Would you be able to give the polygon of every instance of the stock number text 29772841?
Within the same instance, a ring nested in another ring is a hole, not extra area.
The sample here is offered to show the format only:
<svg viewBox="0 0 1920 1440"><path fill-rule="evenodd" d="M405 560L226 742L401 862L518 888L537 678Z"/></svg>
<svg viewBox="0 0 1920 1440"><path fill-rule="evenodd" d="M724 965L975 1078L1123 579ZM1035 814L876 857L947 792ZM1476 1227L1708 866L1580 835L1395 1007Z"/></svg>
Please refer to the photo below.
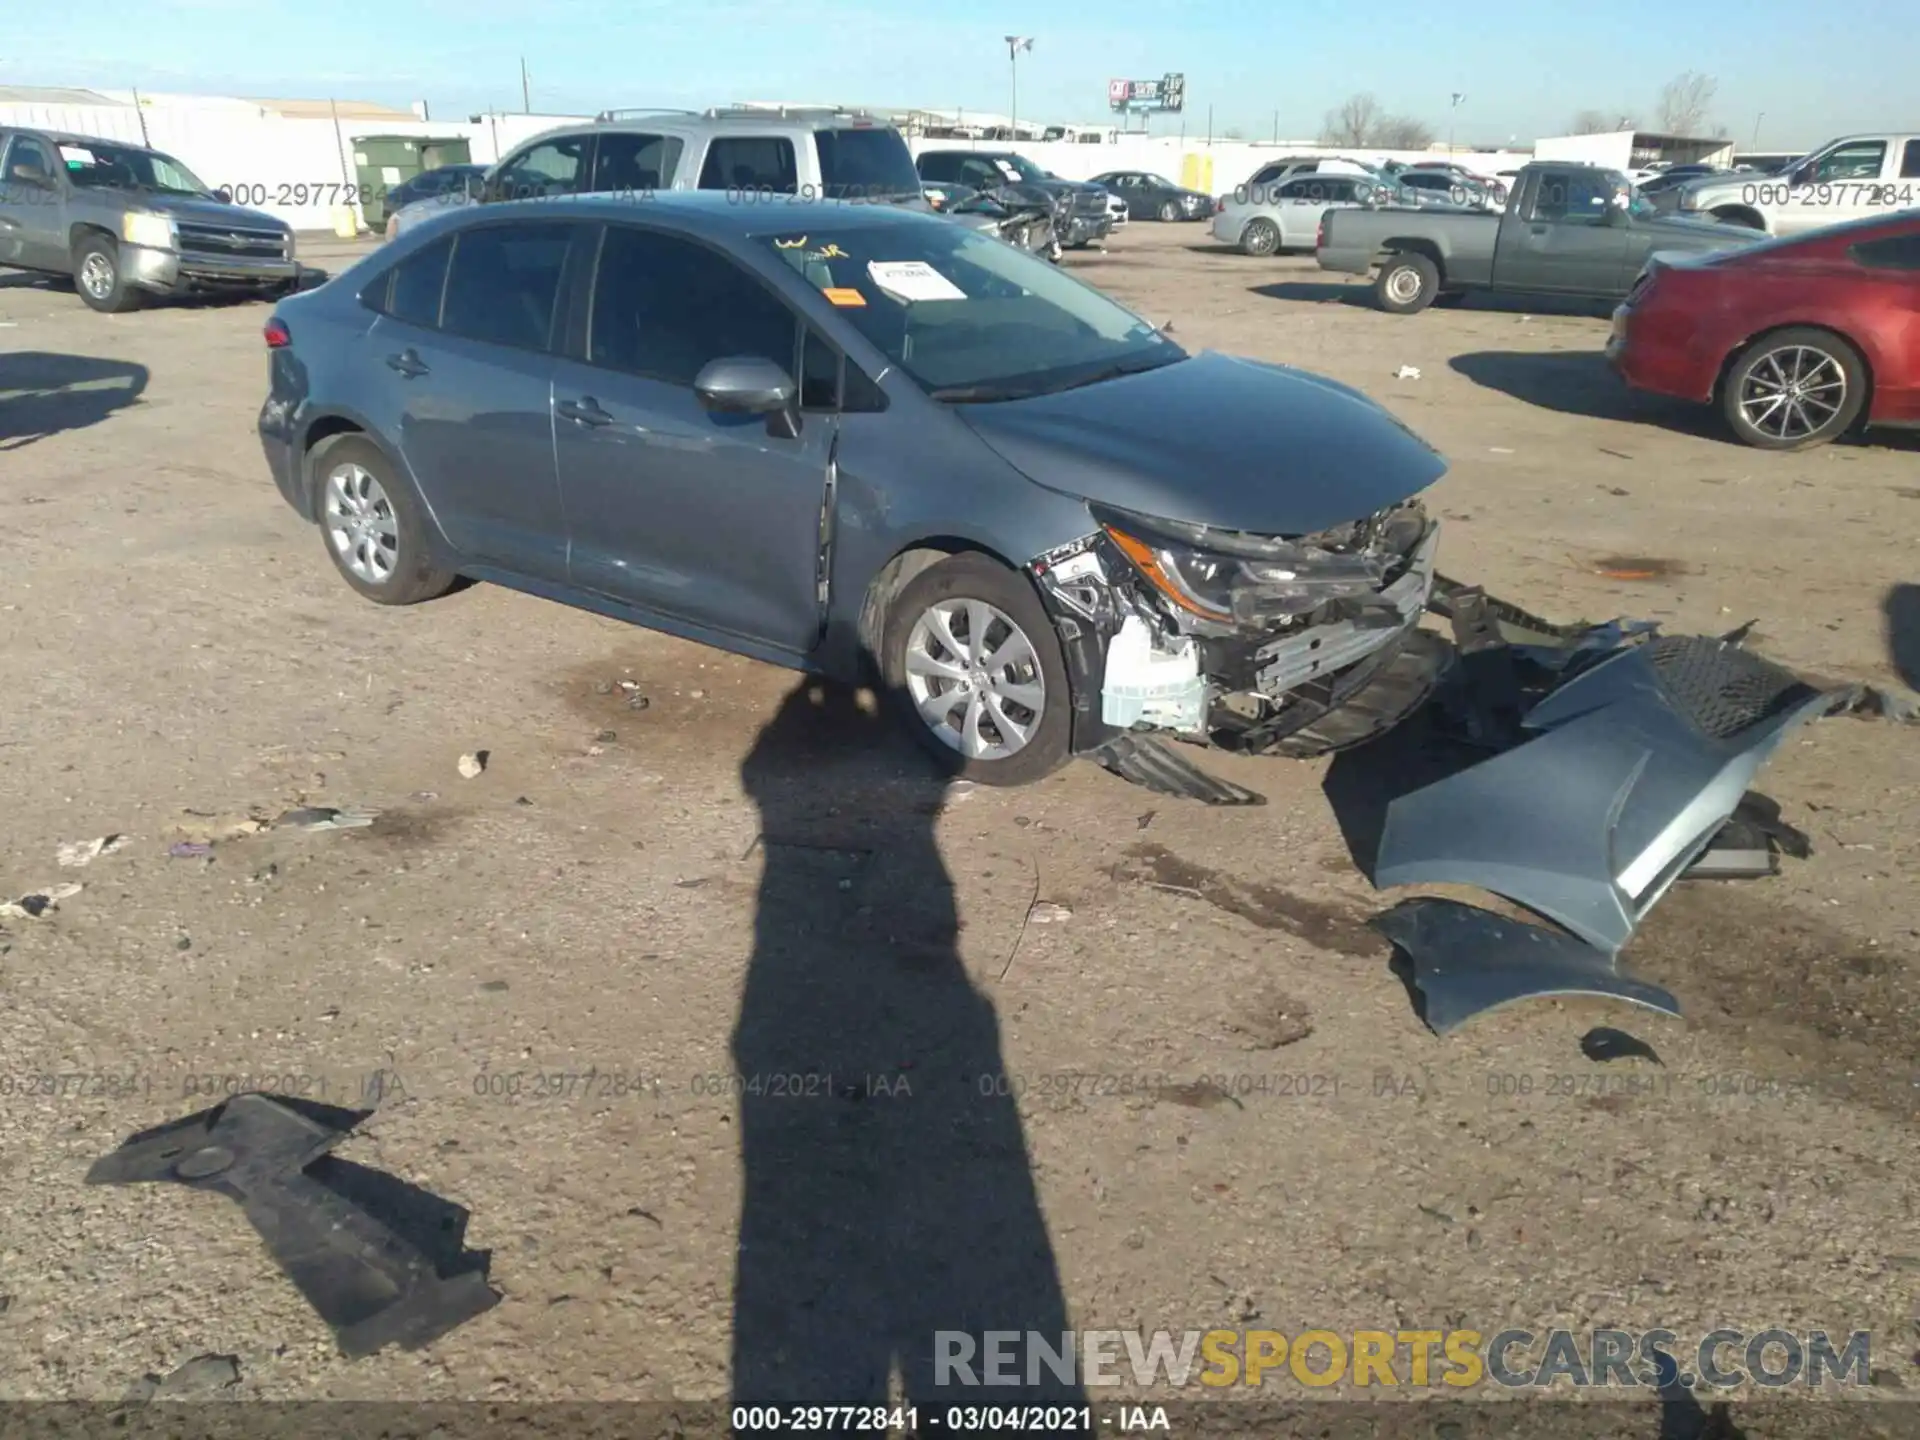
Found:
<svg viewBox="0 0 1920 1440"><path fill-rule="evenodd" d="M1742 187L1742 202L1749 205L1784 207L1834 208L1847 210L1865 208L1908 209L1920 202L1920 183L1840 182L1798 185L1782 181L1749 184Z"/></svg>
<svg viewBox="0 0 1920 1440"><path fill-rule="evenodd" d="M294 207L361 204L385 200L389 190L387 186L333 182L250 182L242 181L222 186L237 205Z"/></svg>

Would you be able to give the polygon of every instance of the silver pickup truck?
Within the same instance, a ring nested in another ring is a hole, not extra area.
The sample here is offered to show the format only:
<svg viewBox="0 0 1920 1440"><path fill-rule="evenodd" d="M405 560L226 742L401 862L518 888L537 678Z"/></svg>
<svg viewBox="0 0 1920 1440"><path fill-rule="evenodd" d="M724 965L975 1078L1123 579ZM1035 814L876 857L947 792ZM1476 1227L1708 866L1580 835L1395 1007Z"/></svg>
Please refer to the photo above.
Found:
<svg viewBox="0 0 1920 1440"><path fill-rule="evenodd" d="M0 127L0 266L70 276L85 304L100 312L132 310L147 296L236 290L275 299L300 287L293 230L281 220L234 205L209 189L180 162L160 152L101 138L41 130Z"/></svg>
<svg viewBox="0 0 1920 1440"><path fill-rule="evenodd" d="M1322 269L1364 275L1377 268L1376 297L1381 308L1394 313L1413 314L1432 304L1456 302L1473 290L1613 299L1624 297L1653 252L1702 253L1750 244L1762 237L1741 227L1662 214L1637 194L1623 173L1588 165L1542 162L1520 169L1504 213L1445 213L1433 210L1333 210L1326 217L1316 255Z"/></svg>

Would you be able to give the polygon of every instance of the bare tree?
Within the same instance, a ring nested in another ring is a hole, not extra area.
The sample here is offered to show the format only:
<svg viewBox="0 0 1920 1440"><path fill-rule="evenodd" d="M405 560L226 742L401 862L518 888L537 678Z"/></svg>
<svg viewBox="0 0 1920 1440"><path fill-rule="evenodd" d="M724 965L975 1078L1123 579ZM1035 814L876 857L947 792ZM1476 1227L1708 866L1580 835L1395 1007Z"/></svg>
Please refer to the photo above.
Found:
<svg viewBox="0 0 1920 1440"><path fill-rule="evenodd" d="M1608 111L1588 109L1579 112L1573 117L1569 134L1584 135L1638 130L1639 126L1636 118L1622 111Z"/></svg>
<svg viewBox="0 0 1920 1440"><path fill-rule="evenodd" d="M1322 139L1328 142L1341 145L1362 146L1368 144L1375 128L1384 116L1374 95L1362 93L1352 96L1337 109L1328 113L1324 122Z"/></svg>
<svg viewBox="0 0 1920 1440"><path fill-rule="evenodd" d="M1402 116L1386 116L1376 123L1368 138L1368 143L1385 150L1424 150L1432 144L1435 134L1430 126L1414 118Z"/></svg>
<svg viewBox="0 0 1920 1440"><path fill-rule="evenodd" d="M1697 136L1706 125L1717 90L1717 81L1712 77L1695 72L1686 72L1669 81L1659 92L1657 115L1663 133L1679 136Z"/></svg>
<svg viewBox="0 0 1920 1440"><path fill-rule="evenodd" d="M1245 139L1244 129L1237 127L1227 127L1222 133L1222 138L1229 141L1241 141Z"/></svg>

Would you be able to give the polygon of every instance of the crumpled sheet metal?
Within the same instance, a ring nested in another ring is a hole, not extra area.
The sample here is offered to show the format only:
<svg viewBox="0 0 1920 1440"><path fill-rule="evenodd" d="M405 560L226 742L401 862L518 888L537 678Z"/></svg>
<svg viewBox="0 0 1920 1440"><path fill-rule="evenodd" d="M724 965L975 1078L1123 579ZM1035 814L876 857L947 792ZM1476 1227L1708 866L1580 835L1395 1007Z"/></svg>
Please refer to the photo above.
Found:
<svg viewBox="0 0 1920 1440"><path fill-rule="evenodd" d="M1534 738L1390 803L1373 878L1379 888L1438 882L1471 885L1511 899L1555 921L1609 956L1628 942L1641 918L1707 845L1739 804L1756 773L1794 729L1856 701L1855 687L1821 692L1737 646L1701 637L1677 637L1634 646L1582 670L1528 711L1520 724Z"/></svg>
<svg viewBox="0 0 1920 1440"><path fill-rule="evenodd" d="M177 1121L134 1135L95 1162L85 1178L88 1184L172 1183L225 1195L238 1202L273 1257L335 1334L340 1350L348 1359L370 1355L392 1343L415 1350L491 1308L502 1298L485 1280L486 1254L463 1250L466 1211L394 1177L326 1154L368 1113L251 1091Z"/></svg>
<svg viewBox="0 0 1920 1440"><path fill-rule="evenodd" d="M1421 993L1425 1021L1436 1034L1446 1034L1473 1017L1523 999L1551 996L1592 996L1622 1000L1678 1018L1679 1004L1669 991L1620 971L1614 958L1568 935L1518 921L1451 899L1420 897L1405 901L1368 922L1407 955L1414 967L1414 983Z"/></svg>

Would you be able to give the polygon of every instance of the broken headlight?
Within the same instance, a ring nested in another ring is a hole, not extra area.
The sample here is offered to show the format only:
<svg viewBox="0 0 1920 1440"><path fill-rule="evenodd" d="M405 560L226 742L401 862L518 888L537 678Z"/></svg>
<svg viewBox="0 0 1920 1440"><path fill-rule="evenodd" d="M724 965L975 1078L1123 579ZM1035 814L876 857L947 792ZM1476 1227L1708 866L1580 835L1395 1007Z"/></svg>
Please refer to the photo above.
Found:
<svg viewBox="0 0 1920 1440"><path fill-rule="evenodd" d="M1291 541L1143 517L1099 507L1094 514L1113 543L1164 598L1190 615L1221 624L1254 624L1306 614L1333 600L1372 597L1384 582L1387 564L1371 555L1330 551L1304 541Z"/></svg>

